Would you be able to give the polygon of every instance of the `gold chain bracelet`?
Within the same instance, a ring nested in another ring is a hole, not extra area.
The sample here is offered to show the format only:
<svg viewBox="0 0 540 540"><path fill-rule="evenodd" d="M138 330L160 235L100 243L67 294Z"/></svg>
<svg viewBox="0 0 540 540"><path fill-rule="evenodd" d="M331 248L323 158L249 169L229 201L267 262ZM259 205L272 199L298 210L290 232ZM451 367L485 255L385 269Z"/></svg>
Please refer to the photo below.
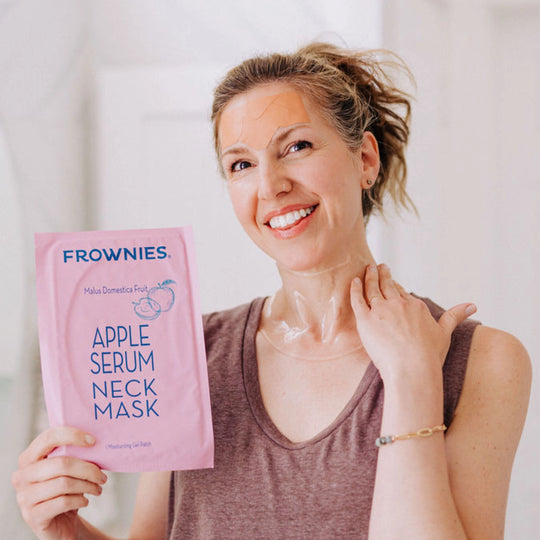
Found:
<svg viewBox="0 0 540 540"><path fill-rule="evenodd" d="M447 427L443 424L430 428L423 428L415 432L408 433L396 435L390 435L378 437L375 442L376 447L380 447L392 443L398 440L405 440L410 439L416 437L428 437L432 435L437 432L442 432L446 431Z"/></svg>

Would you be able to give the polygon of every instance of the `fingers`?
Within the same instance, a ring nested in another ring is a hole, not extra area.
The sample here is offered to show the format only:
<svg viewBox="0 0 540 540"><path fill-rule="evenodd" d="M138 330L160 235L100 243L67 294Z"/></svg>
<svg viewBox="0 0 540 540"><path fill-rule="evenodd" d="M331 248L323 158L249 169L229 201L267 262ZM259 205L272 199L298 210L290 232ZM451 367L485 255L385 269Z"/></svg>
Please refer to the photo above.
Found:
<svg viewBox="0 0 540 540"><path fill-rule="evenodd" d="M40 434L27 448L19 457L19 468L22 468L32 463L45 458L57 447L65 445L86 446L90 446L95 443L95 439L89 434L76 428L65 426L48 429Z"/></svg>
<svg viewBox="0 0 540 540"><path fill-rule="evenodd" d="M84 495L78 494L76 495L64 495L39 503L30 510L25 507L21 507L23 517L33 530L37 531L46 529L54 518L62 514L66 517L75 511L88 505L89 501Z"/></svg>
<svg viewBox="0 0 540 540"><path fill-rule="evenodd" d="M390 270L386 264L382 264L378 266L371 264L366 267L364 279L364 297L366 304L370 307L379 300L398 298L400 297L400 292L392 278Z"/></svg>
<svg viewBox="0 0 540 540"><path fill-rule="evenodd" d="M379 286L381 291L383 295L386 299L396 298L400 296L400 294L393 281L389 267L385 264L378 265L379 277Z"/></svg>
<svg viewBox="0 0 540 540"><path fill-rule="evenodd" d="M51 479L47 481L30 484L27 489L17 494L17 499L20 505L33 506L52 499L65 495L78 495L86 493L97 496L102 493L102 487L98 484L84 480L64 476Z"/></svg>
<svg viewBox="0 0 540 540"><path fill-rule="evenodd" d="M75 458L67 456L59 456L44 460L28 465L24 469L20 469L14 473L14 482L18 482L19 484L41 482L63 476L75 478L92 482L98 484L106 483L107 477L95 464Z"/></svg>
<svg viewBox="0 0 540 540"><path fill-rule="evenodd" d="M358 277L357 277L352 280L350 294L351 300L351 305L356 318L363 318L368 315L370 310L368 305L366 303L364 298L362 280Z"/></svg>
<svg viewBox="0 0 540 540"><path fill-rule="evenodd" d="M47 528L55 517L86 506L88 501L84 494L100 495L102 491L101 484L105 484L107 477L95 464L74 458L63 456L40 460L14 472L12 476L12 484L15 489L17 501L24 519L34 531Z"/></svg>
<svg viewBox="0 0 540 540"><path fill-rule="evenodd" d="M17 495L17 501L25 519L29 524L36 523L36 515L53 517L61 513L86 505L83 494L101 495L102 489L101 484L106 483L107 477L95 464L74 458L61 456L38 461L14 472L12 476L12 483ZM51 514L48 510L59 508L63 501L67 506L62 506L60 511Z"/></svg>
<svg viewBox="0 0 540 540"><path fill-rule="evenodd" d="M402 294L392 279L390 270L386 264L377 265L371 264L365 268L364 283L358 277L354 279L351 285L351 304L357 318L359 317L366 316L377 302L386 299L399 298Z"/></svg>
<svg viewBox="0 0 540 540"><path fill-rule="evenodd" d="M376 265L371 264L366 267L364 279L364 295L366 303L371 307L374 302L380 299L384 299L384 297L379 286L379 274L378 269Z"/></svg>
<svg viewBox="0 0 540 540"><path fill-rule="evenodd" d="M101 485L107 481L107 477L97 465L77 458L66 456L49 457L50 452L56 447L64 445L91 446L95 442L93 437L81 430L69 427L56 427L48 430L39 435L19 457L19 469L12 474L12 484L15 489L18 503L24 519L34 531L43 531L55 521L56 526L61 523L68 527L68 518L76 519L76 510L88 504L87 494L98 496L102 491ZM62 519L54 521L59 515Z"/></svg>
<svg viewBox="0 0 540 540"><path fill-rule="evenodd" d="M464 303L453 307L445 312L439 319L438 324L450 335L454 331L457 326L471 315L476 312L476 306L471 303Z"/></svg>
<svg viewBox="0 0 540 540"><path fill-rule="evenodd" d="M400 284L394 281L394 286L398 292L400 296L404 299L409 299L411 296Z"/></svg>

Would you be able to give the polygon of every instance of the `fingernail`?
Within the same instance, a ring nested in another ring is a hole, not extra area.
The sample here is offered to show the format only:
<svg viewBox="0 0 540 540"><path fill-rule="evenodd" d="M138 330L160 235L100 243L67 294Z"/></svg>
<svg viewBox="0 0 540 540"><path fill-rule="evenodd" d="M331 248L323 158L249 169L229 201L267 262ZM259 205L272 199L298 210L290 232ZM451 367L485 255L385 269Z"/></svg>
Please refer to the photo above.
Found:
<svg viewBox="0 0 540 540"><path fill-rule="evenodd" d="M353 280L353 284L355 284L357 286L361 285L361 281L359 277L355 277Z"/></svg>
<svg viewBox="0 0 540 540"><path fill-rule="evenodd" d="M385 270L389 270L389 266L385 263L381 263L380 266L381 268Z"/></svg>
<svg viewBox="0 0 540 540"><path fill-rule="evenodd" d="M374 264L370 264L369 266L368 264L368 270L372 272L374 272L378 269L377 268Z"/></svg>
<svg viewBox="0 0 540 540"><path fill-rule="evenodd" d="M92 436L88 434L86 434L84 438L87 445L93 445L95 442L95 438Z"/></svg>
<svg viewBox="0 0 540 540"><path fill-rule="evenodd" d="M102 479L103 483L106 483L108 479L108 478L103 472L102 475Z"/></svg>
<svg viewBox="0 0 540 540"><path fill-rule="evenodd" d="M476 312L477 310L477 306L476 308L475 304L469 304L466 309L466 314L469 315L470 315Z"/></svg>

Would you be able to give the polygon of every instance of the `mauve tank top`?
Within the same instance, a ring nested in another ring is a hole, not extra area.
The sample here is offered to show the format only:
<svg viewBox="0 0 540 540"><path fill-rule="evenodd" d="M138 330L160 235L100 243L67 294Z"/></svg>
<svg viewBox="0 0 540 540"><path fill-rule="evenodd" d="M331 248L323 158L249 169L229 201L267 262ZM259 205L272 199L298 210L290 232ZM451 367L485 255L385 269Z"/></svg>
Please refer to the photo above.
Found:
<svg viewBox="0 0 540 540"><path fill-rule="evenodd" d="M169 539L243 539L367 539L378 451L374 443L380 432L384 396L382 380L373 364L369 365L352 398L334 421L318 435L305 442L293 443L280 433L267 414L262 401L258 379L255 340L264 299L259 297L249 304L205 316L204 320L215 442L215 467L211 469L172 472L170 488L168 534ZM444 419L449 426L461 392L473 332L478 322L468 320L457 326L444 366ZM428 299L423 298L436 320L443 313L442 309Z"/></svg>

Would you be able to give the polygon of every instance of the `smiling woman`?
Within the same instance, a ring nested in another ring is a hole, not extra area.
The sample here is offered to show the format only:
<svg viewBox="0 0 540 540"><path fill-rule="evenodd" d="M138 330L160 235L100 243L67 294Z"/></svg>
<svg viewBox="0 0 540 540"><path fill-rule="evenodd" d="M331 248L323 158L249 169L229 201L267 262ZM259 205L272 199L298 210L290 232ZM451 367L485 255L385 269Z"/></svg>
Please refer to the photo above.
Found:
<svg viewBox="0 0 540 540"><path fill-rule="evenodd" d="M333 127L326 121L312 101L279 82L256 87L247 94L235 97L223 114L221 136L223 150L221 160L227 181L234 210L241 224L254 242L283 268L300 271L320 271L340 263L352 252L368 257L362 250L364 224L362 210L362 183L367 187L366 178L375 178L378 172L379 162L376 143L372 134L366 134L360 147L354 151L350 150ZM263 138L255 128L259 122L262 126Z"/></svg>
<svg viewBox="0 0 540 540"><path fill-rule="evenodd" d="M526 412L530 382L530 363L526 351L514 337L467 319L477 308L468 302L446 310L396 284L386 264L376 264L365 237L369 215L381 208L387 192L398 205L411 206L405 190L409 100L390 78L397 61L385 62L376 53L344 50L327 44L313 44L289 55L276 54L249 59L229 72L216 90L213 109L215 145L236 215L249 237L276 261L283 285L273 296L204 317L215 440L215 469L144 474L141 478L131 538L393 538L502 538L509 479ZM68 427L42 433L22 455L13 480L24 517L41 538L62 538L68 533L90 538L105 537L71 511L87 504L83 493L100 494L103 480L99 469L90 463L42 459L58 444L93 444L86 434Z"/></svg>

